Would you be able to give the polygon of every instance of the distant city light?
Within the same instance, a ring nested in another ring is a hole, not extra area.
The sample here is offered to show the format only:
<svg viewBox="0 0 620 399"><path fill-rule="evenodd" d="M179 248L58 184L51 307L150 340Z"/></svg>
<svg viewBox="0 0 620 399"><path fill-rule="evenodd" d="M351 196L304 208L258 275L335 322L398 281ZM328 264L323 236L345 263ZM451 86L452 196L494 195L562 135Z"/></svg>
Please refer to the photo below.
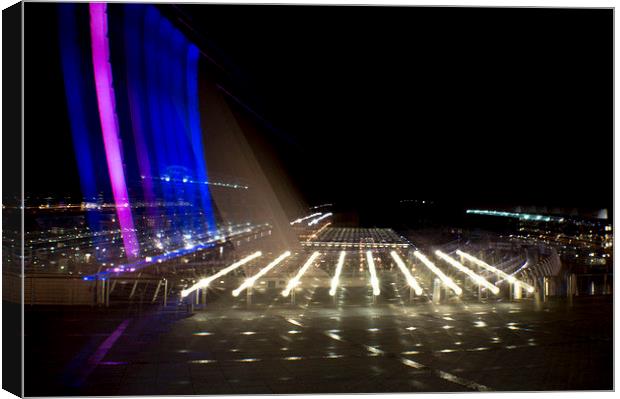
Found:
<svg viewBox="0 0 620 399"><path fill-rule="evenodd" d="M309 209L316 209L324 207L329 207L334 205L330 203L324 203L326 204L322 204L315 206L314 206Z"/></svg>
<svg viewBox="0 0 620 399"><path fill-rule="evenodd" d="M490 210L485 210L469 209L465 211L468 214L473 214L491 216L495 216L516 218L522 220L540 221L547 222L553 221L554 222L564 222L564 218L560 217L547 216L543 215L509 212Z"/></svg>

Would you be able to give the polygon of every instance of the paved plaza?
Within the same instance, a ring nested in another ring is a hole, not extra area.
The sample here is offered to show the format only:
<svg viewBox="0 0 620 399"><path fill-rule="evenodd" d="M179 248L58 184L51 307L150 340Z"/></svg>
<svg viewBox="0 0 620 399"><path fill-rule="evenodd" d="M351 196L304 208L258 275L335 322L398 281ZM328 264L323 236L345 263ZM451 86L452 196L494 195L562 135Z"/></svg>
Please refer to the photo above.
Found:
<svg viewBox="0 0 620 399"><path fill-rule="evenodd" d="M295 306L276 295L270 303L258 302L249 308L240 301L234 302L226 295L204 309L189 313L185 307L126 309L60 309L40 308L26 309L26 396L50 395L247 394L394 392L452 392L469 391L612 390L612 297L576 298L571 307L564 299L540 303L530 298L518 303L495 300L484 303L469 301L438 305L421 300L417 302L399 301L350 304L339 301L329 303L329 296L318 288L311 292L302 292ZM364 298L367 290L360 288L359 298Z"/></svg>

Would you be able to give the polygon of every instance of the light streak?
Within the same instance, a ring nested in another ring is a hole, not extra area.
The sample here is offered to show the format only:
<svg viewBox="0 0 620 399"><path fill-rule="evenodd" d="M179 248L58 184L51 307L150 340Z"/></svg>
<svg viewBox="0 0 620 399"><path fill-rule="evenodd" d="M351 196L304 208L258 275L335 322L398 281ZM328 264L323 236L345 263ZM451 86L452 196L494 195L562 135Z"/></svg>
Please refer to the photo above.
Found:
<svg viewBox="0 0 620 399"><path fill-rule="evenodd" d="M420 261L439 277L443 283L447 286L452 289L455 294L460 296L462 293L462 289L456 284L455 284L453 280L448 277L424 255L420 251L415 251L414 254Z"/></svg>
<svg viewBox="0 0 620 399"><path fill-rule="evenodd" d="M470 209L466 210L466 214L472 214L492 216L496 216L516 218L522 220L540 221L549 222L551 221L556 222L564 222L564 218L560 217L555 217L543 215L511 212L498 211L492 210L487 210Z"/></svg>
<svg viewBox="0 0 620 399"><path fill-rule="evenodd" d="M202 279L191 287L182 291L181 294L182 297L186 297L195 290L208 287L212 281L225 275L237 268L261 256L263 252L258 251L240 260L221 270L215 274L207 278Z"/></svg>
<svg viewBox="0 0 620 399"><path fill-rule="evenodd" d="M139 253L139 245L136 235L130 207L123 166L123 162L116 114L115 110L114 91L112 79L112 70L110 62L109 46L107 34L108 29L107 22L107 3L89 3L92 57L96 92L101 126L108 169L119 222L125 251L129 259L137 257Z"/></svg>
<svg viewBox="0 0 620 399"><path fill-rule="evenodd" d="M499 288L489 282L481 276L475 273L470 269L462 265L462 264L441 251L437 250L435 254L442 259L452 266L456 268L462 272L466 274L475 282L480 285L484 286L490 290L493 294L497 295L500 291Z"/></svg>
<svg viewBox="0 0 620 399"><path fill-rule="evenodd" d="M322 213L320 212L318 212L305 217L299 218L290 223L292 225L296 224L308 219L322 215Z"/></svg>
<svg viewBox="0 0 620 399"><path fill-rule="evenodd" d="M512 276L504 272L469 254L460 250L457 250L456 253L461 256L475 264L485 269L496 273L504 279L517 286L520 285L522 286L530 293L534 292L534 287L524 282L519 280Z"/></svg>
<svg viewBox="0 0 620 399"><path fill-rule="evenodd" d="M369 268L371 285L373 289L373 295L377 296L381 294L380 293L379 280L378 280L375 266L373 257L371 251L367 251L366 256Z"/></svg>
<svg viewBox="0 0 620 399"><path fill-rule="evenodd" d="M318 217L315 219L314 219L308 223L308 226L311 226L316 224L320 221L332 215L331 211L330 213L323 214L323 215Z"/></svg>
<svg viewBox="0 0 620 399"><path fill-rule="evenodd" d="M182 40L187 45L186 72L187 112L189 124L188 124L190 136L191 148L193 151L196 174L198 181L208 181L208 174L202 139L203 133L201 126L199 106L198 72L199 66L199 49L193 44L188 44L184 36ZM208 188L204 185L199 185L198 190L204 215L208 230L212 233L215 233L217 228L213 210L211 195Z"/></svg>
<svg viewBox="0 0 620 399"><path fill-rule="evenodd" d="M327 203L323 204L311 207L310 209L317 209L319 208L332 206L334 205L330 203Z"/></svg>
<svg viewBox="0 0 620 399"><path fill-rule="evenodd" d="M336 292L339 282L339 277L341 273L344 263L346 255L346 251L341 251L336 268L334 276L331 281L331 285L330 290L329 292L330 296L334 296Z"/></svg>
<svg viewBox="0 0 620 399"><path fill-rule="evenodd" d="M232 292L232 295L236 297L240 294L240 292L247 288L251 287L255 284L256 280L263 276L280 263L286 258L291 255L291 251L286 251L273 261L266 266L253 276L245 280L240 287L239 287Z"/></svg>
<svg viewBox="0 0 620 399"><path fill-rule="evenodd" d="M306 241L309 241L317 237L318 237L319 234L329 226L331 225L331 222L328 222L322 227L314 233L308 237Z"/></svg>
<svg viewBox="0 0 620 399"><path fill-rule="evenodd" d="M320 255L319 251L315 251L307 260L303 266L300 269L294 278L289 281L286 287L282 292L282 296L287 297L290 293L290 291L296 287L299 283L302 276Z"/></svg>
<svg viewBox="0 0 620 399"><path fill-rule="evenodd" d="M417 296L422 295L423 291L417 281L413 276L410 271L406 266L404 262L401 258L396 251L391 251L391 255L394 260L401 271L404 274L408 284L414 291Z"/></svg>

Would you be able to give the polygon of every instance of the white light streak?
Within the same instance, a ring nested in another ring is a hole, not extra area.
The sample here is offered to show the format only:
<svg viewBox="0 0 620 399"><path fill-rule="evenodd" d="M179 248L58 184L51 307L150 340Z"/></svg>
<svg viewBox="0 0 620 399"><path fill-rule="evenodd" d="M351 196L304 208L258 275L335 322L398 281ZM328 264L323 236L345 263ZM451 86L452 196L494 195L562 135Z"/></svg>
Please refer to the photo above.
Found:
<svg viewBox="0 0 620 399"><path fill-rule="evenodd" d="M329 293L332 296L334 296L336 292L339 282L339 277L341 273L344 264L346 253L345 251L341 251L336 268L334 276L331 281L331 285Z"/></svg>
<svg viewBox="0 0 620 399"><path fill-rule="evenodd" d="M330 213L323 214L323 215L315 219L314 219L308 223L308 226L311 226L316 224L320 221L332 215L331 211Z"/></svg>
<svg viewBox="0 0 620 399"><path fill-rule="evenodd" d="M401 271L404 275L410 287L414 290L415 294L419 296L422 295L423 291L417 281L413 276L410 271L406 266L404 262L401 258L396 251L391 251L391 255L394 260Z"/></svg>
<svg viewBox="0 0 620 399"><path fill-rule="evenodd" d="M522 286L530 293L534 292L534 287L509 275L501 270L496 268L477 258L467 253L457 249L456 253L461 256L473 263L485 269L496 273L504 279L515 285L515 287Z"/></svg>
<svg viewBox="0 0 620 399"><path fill-rule="evenodd" d="M367 251L366 254L370 275L371 287L372 285L373 291L373 295L376 296L380 295L380 293L379 280L378 280L375 266L373 257L371 251Z"/></svg>
<svg viewBox="0 0 620 399"><path fill-rule="evenodd" d="M487 288L494 294L496 295L500 292L499 288L489 282L481 276L475 273L470 269L462 265L462 264L441 251L437 250L435 254L442 259L452 266L456 268L462 272L468 275L474 282Z"/></svg>
<svg viewBox="0 0 620 399"><path fill-rule="evenodd" d="M290 280L289 281L286 287L282 292L282 296L287 297L290 293L290 291L294 289L299 283L302 276L307 270L315 261L320 255L319 251L315 251L307 260L303 266L299 270L295 277Z"/></svg>
<svg viewBox="0 0 620 399"><path fill-rule="evenodd" d="M182 297L186 297L192 292L198 289L208 287L210 283L216 279L221 277L241 266L262 255L262 251L258 251L244 258L221 270L217 273L207 278L202 279L191 287L182 291L181 294Z"/></svg>
<svg viewBox="0 0 620 399"><path fill-rule="evenodd" d="M281 262L286 258L291 255L291 251L286 251L281 255L253 276L247 279L243 282L241 286L234 290L233 289L232 295L236 297L240 294L240 292L247 288L252 287L258 279L267 273Z"/></svg>
<svg viewBox="0 0 620 399"><path fill-rule="evenodd" d="M308 242L317 237L318 237L319 234L329 226L331 225L331 222L328 222L322 227L314 233L307 238L307 242Z"/></svg>
<svg viewBox="0 0 620 399"><path fill-rule="evenodd" d="M322 213L320 212L318 212L305 217L299 218L290 223L292 225L296 224L308 219L322 215Z"/></svg>
<svg viewBox="0 0 620 399"><path fill-rule="evenodd" d="M434 273L438 276L445 285L452 289L455 294L460 296L462 294L462 290L453 280L448 277L424 255L420 251L415 251L414 254L418 259Z"/></svg>

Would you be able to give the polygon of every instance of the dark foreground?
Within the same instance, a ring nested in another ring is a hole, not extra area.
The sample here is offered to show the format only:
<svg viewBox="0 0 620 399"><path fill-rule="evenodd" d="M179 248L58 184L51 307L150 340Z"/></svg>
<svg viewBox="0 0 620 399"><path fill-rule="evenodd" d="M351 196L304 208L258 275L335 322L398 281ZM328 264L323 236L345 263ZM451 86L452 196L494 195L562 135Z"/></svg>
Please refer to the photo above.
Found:
<svg viewBox="0 0 620 399"><path fill-rule="evenodd" d="M531 299L520 303L463 303L437 306L429 303L404 304L379 304L372 306L269 306L257 305L255 309L220 307L190 314L181 309L132 311L117 309L26 309L25 388L27 396L61 395L236 394L247 393L420 392L495 390L499 391L542 390L609 390L613 388L612 297L576 298L571 308L563 301L553 301L537 306Z"/></svg>

